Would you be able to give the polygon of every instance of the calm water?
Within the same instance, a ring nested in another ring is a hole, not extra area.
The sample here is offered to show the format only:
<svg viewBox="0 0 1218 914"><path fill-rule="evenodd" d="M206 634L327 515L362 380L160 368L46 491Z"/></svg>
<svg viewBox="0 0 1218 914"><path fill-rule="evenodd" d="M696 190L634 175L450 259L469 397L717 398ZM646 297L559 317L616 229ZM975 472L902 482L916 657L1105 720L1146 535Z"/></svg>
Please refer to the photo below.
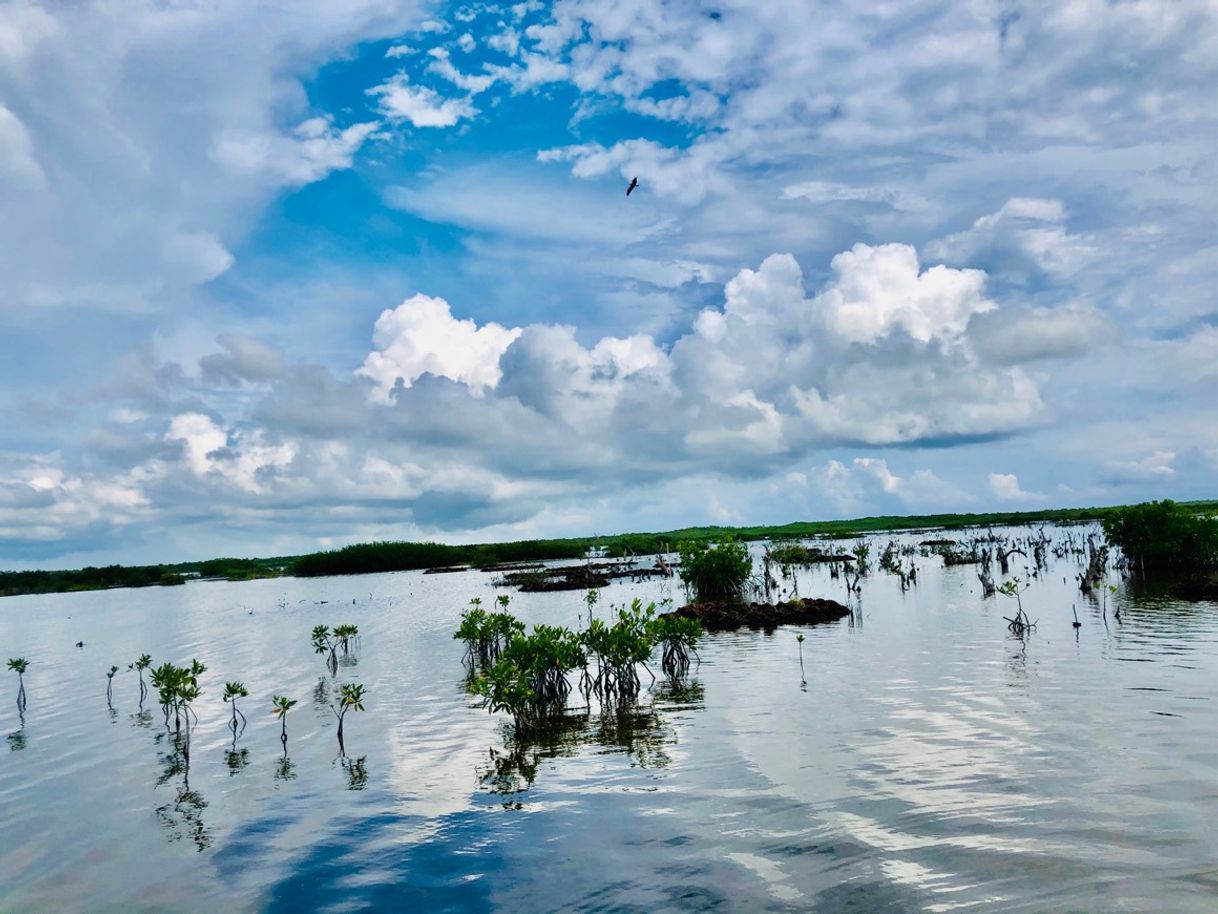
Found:
<svg viewBox="0 0 1218 914"><path fill-rule="evenodd" d="M1005 630L1010 600L981 598L973 567L943 569L939 558L918 558L920 584L906 594L881 571L865 581L858 618L803 631L807 685L801 688L795 629L708 636L688 687L647 691L638 710L622 718L575 712L559 734L522 747L464 691L455 623L470 597L494 598L490 576L401 574L308 580L274 580L0 600L0 659L21 654L31 661L24 729L15 715L16 676L0 681L0 911L305 911L814 910L822 912L989 911L1218 911L1218 606L1157 601L1121 585L1119 624L1076 592L1073 560L1058 562L1023 597L1039 628L1023 643ZM157 660L198 658L207 664L187 792L173 767L159 709L138 715L138 684L125 665L146 650ZM355 659L333 681L308 643L311 626L358 623L363 639ZM582 593L513 595L513 610L528 620L575 624ZM334 718L326 705L334 683L358 680L367 686L367 712L347 717L347 763L338 758ZM220 692L227 678L246 682L248 726L234 749ZM613 585L600 604L681 596L670 582ZM300 699L288 719L289 763L284 765L269 699L274 692ZM844 587L822 571L800 573L801 593L844 598ZM113 714L105 706L105 670L118 663ZM1073 601L1084 625L1071 627Z"/></svg>

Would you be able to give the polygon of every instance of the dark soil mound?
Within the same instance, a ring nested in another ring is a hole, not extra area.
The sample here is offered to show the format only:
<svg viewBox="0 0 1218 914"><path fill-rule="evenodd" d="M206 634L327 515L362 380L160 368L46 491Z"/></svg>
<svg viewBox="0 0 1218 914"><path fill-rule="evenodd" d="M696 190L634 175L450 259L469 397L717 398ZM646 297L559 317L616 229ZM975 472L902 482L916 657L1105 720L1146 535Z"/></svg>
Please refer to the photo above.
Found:
<svg viewBox="0 0 1218 914"><path fill-rule="evenodd" d="M427 574L442 574L463 572L471 570L469 565L463 566L448 566L428 568L422 573Z"/></svg>
<svg viewBox="0 0 1218 914"><path fill-rule="evenodd" d="M850 610L845 606L831 599L804 599L775 604L751 603L709 602L686 605L674 611L671 615L699 620L706 631L729 631L744 627L771 629L779 625L792 624L808 625L836 621L850 614Z"/></svg>

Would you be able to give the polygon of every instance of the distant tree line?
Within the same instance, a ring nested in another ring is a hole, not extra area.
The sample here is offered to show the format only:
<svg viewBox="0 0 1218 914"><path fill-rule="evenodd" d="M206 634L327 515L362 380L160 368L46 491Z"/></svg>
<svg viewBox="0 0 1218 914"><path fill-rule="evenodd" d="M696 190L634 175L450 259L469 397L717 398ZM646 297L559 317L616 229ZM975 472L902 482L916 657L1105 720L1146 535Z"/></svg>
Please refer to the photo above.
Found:
<svg viewBox="0 0 1218 914"><path fill-rule="evenodd" d="M300 556L269 558L221 558L170 565L88 567L69 571L0 572L0 596L184 583L185 575L242 580L288 574L305 577L414 570L432 567L468 565L480 567L497 564L580 558L593 554L617 557L652 555L675 550L678 543L707 543L731 540L793 539L811 536L853 538L866 533L932 528L955 529L980 526L1103 521L1108 538L1144 568L1190 568L1211 566L1218 551L1218 522L1204 516L1218 512L1218 501L1177 504L1169 501L1128 507L1053 509L1039 511L868 517L853 519L739 527L714 526L692 527L660 533L628 533L609 536L458 545L424 542L374 542Z"/></svg>

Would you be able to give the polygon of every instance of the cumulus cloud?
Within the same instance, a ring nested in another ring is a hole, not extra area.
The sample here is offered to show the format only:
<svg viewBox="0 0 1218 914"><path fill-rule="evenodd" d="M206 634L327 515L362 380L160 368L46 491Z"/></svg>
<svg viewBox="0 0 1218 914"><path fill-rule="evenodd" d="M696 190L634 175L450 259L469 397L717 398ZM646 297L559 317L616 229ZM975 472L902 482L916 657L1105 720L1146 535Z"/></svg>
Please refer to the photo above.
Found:
<svg viewBox="0 0 1218 914"><path fill-rule="evenodd" d="M871 248L859 245L834 261L833 275L819 291L809 295L798 261L786 254L769 256L756 270L742 270L725 285L722 306L704 309L669 347L642 333L581 343L573 327L544 323L515 328L454 317L447 301L420 293L381 313L372 330L372 351L346 379L318 366L285 363L275 350L256 340L226 333L199 361L198 375L167 365L132 363L130 380L110 391L130 413L107 429L107 452L120 462L113 479L136 479L145 511L202 490L212 512L276 512L289 504L325 514L327 504L357 504L374 514L391 503L410 521L462 526L523 521L551 499L595 496L627 485L710 475L759 480L790 474L800 459L831 443L910 444L1009 433L1032 421L1039 407L1037 386L1017 369L988 367L977 359L962 328L969 317L996 306L984 297L982 277L938 266L922 272L911 247ZM916 507L965 501L968 496L924 467L900 476L880 457L859 456L849 468L851 491L870 492ZM244 390L253 400L226 400L203 391ZM185 408L194 389L209 408ZM877 314L864 314L860 302L869 295Z"/></svg>
<svg viewBox="0 0 1218 914"><path fill-rule="evenodd" d="M384 311L377 320L373 332L374 349L357 373L373 380L380 400L387 402L391 391L399 382L408 388L421 374L428 373L463 383L477 392L497 384L501 374L499 363L504 351L522 332L519 328L508 329L494 323L479 327L471 320L460 320L453 318L447 301L419 294L408 299L394 309Z"/></svg>

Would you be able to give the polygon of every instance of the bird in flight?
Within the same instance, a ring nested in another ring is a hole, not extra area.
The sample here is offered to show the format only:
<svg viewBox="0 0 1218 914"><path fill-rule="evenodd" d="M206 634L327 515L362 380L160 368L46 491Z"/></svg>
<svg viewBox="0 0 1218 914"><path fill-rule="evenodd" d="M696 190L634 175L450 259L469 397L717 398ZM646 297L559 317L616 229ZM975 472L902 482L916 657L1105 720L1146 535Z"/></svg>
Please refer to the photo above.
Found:
<svg viewBox="0 0 1218 914"><path fill-rule="evenodd" d="M626 191L626 195L629 196L634 189L638 186L638 182L637 177L633 177Z"/></svg>

